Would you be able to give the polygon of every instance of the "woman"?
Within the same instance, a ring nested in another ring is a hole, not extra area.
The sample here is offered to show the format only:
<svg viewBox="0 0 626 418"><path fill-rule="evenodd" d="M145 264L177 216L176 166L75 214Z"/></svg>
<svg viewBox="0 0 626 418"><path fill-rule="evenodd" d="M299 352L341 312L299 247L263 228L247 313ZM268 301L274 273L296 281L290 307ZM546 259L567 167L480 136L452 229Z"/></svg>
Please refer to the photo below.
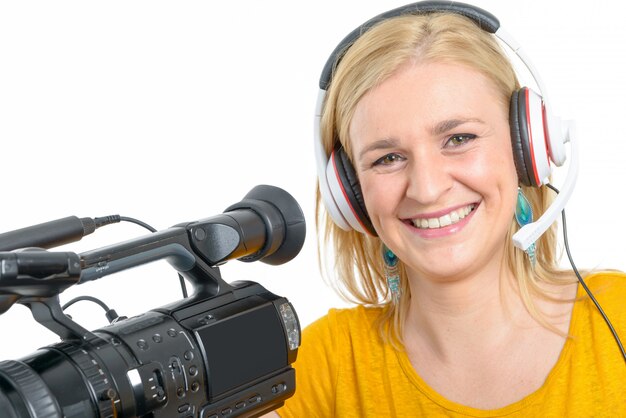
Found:
<svg viewBox="0 0 626 418"><path fill-rule="evenodd" d="M493 36L459 13L410 14L382 20L357 38L334 69L323 109L320 130L325 153L348 160L358 181L354 193L362 195L363 229L370 232L345 231L326 218L319 204L323 241L332 245L339 290L360 304L354 309L333 310L305 330L296 365L296 395L276 412L282 417L454 416L506 417L551 416L626 416L626 367L621 351L597 310L578 285L574 272L559 270L556 257L556 227L547 230L526 253L513 245L511 237L528 219L527 201L537 214L543 213L555 196L550 188L525 186L514 156L509 111L512 96L520 89L515 73ZM619 332L626 333L626 317L617 310L626 294L625 276L618 272L589 274L585 280Z"/></svg>

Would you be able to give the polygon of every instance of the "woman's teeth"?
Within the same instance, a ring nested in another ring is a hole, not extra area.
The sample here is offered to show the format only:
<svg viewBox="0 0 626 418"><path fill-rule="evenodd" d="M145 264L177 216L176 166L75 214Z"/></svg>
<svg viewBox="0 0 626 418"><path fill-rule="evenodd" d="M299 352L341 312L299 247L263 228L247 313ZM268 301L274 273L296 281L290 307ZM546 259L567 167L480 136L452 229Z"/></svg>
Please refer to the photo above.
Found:
<svg viewBox="0 0 626 418"><path fill-rule="evenodd" d="M413 219L412 222L415 227L422 229L432 229L444 227L454 224L458 222L464 218L475 208L475 203L467 206L453 211L445 215L438 218L425 218Z"/></svg>

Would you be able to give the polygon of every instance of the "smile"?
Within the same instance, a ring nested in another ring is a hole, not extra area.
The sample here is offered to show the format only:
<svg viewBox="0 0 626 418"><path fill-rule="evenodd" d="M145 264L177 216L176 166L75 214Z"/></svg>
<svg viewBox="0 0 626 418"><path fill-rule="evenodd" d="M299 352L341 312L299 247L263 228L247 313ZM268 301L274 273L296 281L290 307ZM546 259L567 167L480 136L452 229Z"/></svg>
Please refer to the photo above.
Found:
<svg viewBox="0 0 626 418"><path fill-rule="evenodd" d="M463 219L476 208L476 204L471 204L455 210L438 218L419 218L411 220L412 224L417 228L422 229L436 229L446 227L457 223Z"/></svg>

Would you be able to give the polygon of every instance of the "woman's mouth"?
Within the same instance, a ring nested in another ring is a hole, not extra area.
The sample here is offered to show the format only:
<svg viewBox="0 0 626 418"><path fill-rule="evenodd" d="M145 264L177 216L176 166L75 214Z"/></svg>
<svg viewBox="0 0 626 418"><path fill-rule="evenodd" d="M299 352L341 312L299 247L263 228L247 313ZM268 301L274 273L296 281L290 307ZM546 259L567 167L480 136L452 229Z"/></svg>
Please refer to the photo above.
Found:
<svg viewBox="0 0 626 418"><path fill-rule="evenodd" d="M452 211L440 217L426 218L420 218L412 219L411 221L414 226L419 229L434 229L443 228L458 223L467 216L475 209L477 205L476 202Z"/></svg>

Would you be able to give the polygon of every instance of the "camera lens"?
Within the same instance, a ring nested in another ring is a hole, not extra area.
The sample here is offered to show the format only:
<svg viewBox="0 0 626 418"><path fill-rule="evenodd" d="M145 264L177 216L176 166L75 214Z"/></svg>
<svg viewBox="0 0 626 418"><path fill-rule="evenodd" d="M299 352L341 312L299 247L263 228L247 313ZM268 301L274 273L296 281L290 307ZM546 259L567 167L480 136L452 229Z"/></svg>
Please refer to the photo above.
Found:
<svg viewBox="0 0 626 418"><path fill-rule="evenodd" d="M99 391L106 377L96 362L86 351L71 343L63 342L38 351L18 361L10 360L0 362L0 392L4 394L0 398L0 410L3 416L20 418L25 417L50 418L86 418L105 417L111 411L110 402L92 402L92 394ZM98 414L93 410L97 406Z"/></svg>
<svg viewBox="0 0 626 418"><path fill-rule="evenodd" d="M31 416L30 411L37 417L49 417L51 418L60 416L59 408L51 392L41 378L27 365L19 361L7 360L0 363L0 411L2 411L3 417L12 418L17 418Z"/></svg>

